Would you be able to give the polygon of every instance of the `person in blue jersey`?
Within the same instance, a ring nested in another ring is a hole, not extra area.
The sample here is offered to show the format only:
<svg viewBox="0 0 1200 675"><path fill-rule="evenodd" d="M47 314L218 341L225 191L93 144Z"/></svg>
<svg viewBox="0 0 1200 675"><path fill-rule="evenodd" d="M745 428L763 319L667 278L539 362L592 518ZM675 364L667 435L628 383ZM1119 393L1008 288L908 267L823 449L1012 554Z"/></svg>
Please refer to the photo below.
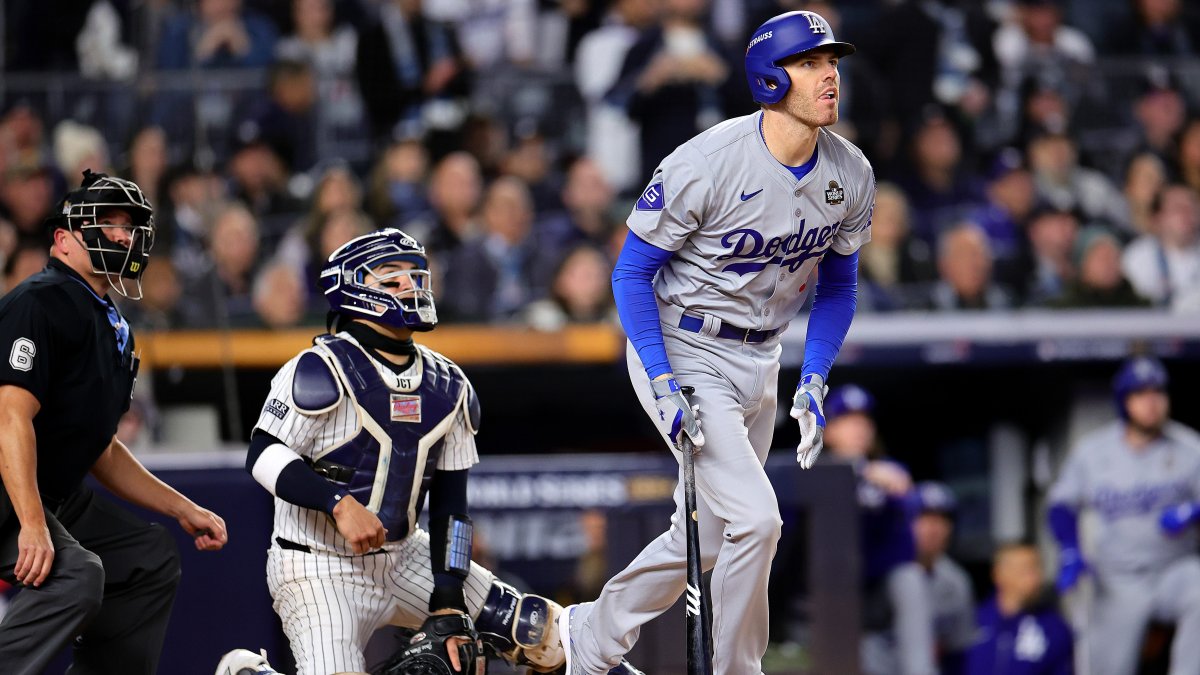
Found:
<svg viewBox="0 0 1200 675"><path fill-rule="evenodd" d="M806 337L802 378L792 396L791 413L801 428L796 461L808 469L823 448L825 384L856 309L858 249L869 240L875 185L872 168L857 146L826 128L837 122L840 87L838 62L856 48L836 40L826 19L812 12L789 12L765 22L749 39L744 63L751 91L762 110L717 124L679 146L658 165L627 220L629 231L613 273L613 290L621 323L628 337L627 365L638 400L673 452L680 452L685 434L694 448L702 567L712 570L714 672L718 675L760 673L768 638L768 579L782 524L776 496L763 468L774 432L782 333L816 289ZM642 625L674 604L686 587L683 487L678 488L672 526L608 583L595 602L569 607L560 617L569 675L603 673L634 645Z"/></svg>
<svg viewBox="0 0 1200 675"><path fill-rule="evenodd" d="M1045 593L1042 563L1037 548L1030 543L1017 542L1001 545L994 554L992 574L996 594L977 609L976 618L978 626L976 638L967 655L967 675L1070 675L1074 674L1073 653L1073 636L1070 628Z"/></svg>

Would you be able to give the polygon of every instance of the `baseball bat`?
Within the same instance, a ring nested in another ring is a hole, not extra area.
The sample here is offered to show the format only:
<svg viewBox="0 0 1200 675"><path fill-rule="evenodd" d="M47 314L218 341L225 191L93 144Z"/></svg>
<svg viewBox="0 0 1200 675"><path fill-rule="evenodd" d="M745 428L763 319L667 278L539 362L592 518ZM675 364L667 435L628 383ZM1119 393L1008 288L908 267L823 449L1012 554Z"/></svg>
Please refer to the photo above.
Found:
<svg viewBox="0 0 1200 675"><path fill-rule="evenodd" d="M712 639L708 603L703 593L702 566L698 527L693 448L692 440L681 430L681 449L683 461L686 520L687 565L687 594L686 617L687 643L687 675L712 675L713 669L710 647Z"/></svg>

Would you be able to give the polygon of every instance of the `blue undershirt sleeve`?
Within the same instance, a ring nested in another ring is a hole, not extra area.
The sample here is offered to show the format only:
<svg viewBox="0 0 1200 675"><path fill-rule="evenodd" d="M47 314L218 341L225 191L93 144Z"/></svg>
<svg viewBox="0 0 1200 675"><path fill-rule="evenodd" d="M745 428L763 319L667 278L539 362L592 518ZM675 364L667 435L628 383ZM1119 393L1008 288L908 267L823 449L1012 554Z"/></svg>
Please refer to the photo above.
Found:
<svg viewBox="0 0 1200 675"><path fill-rule="evenodd" d="M817 374L827 381L831 367L840 350L855 313L857 300L858 251L845 256L829 249L818 268L818 277L813 304L807 327L802 375Z"/></svg>
<svg viewBox="0 0 1200 675"><path fill-rule="evenodd" d="M626 239L613 271L612 284L615 302L622 327L635 348L648 374L651 379L672 371L666 352L657 304L652 284L656 274L669 260L673 253L650 244L631 232Z"/></svg>
<svg viewBox="0 0 1200 675"><path fill-rule="evenodd" d="M1078 517L1075 509L1064 503L1055 503L1048 508L1048 519L1050 528L1061 549L1079 549L1078 528Z"/></svg>

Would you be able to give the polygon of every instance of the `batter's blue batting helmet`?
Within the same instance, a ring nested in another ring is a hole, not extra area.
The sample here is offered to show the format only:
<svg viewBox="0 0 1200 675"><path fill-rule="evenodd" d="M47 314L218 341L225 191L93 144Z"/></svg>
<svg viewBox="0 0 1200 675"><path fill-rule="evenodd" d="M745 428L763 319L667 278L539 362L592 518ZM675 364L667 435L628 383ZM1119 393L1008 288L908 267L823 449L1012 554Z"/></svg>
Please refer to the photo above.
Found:
<svg viewBox="0 0 1200 675"><path fill-rule="evenodd" d="M421 331L431 330L438 321L425 249L414 239L396 228L386 228L351 240L332 253L320 274L320 283L332 311L348 318L363 318L387 325ZM367 285L365 274L388 262L412 262L415 269L378 274L373 285ZM411 288L398 292L390 290L395 284L389 282L401 276L407 276Z"/></svg>
<svg viewBox="0 0 1200 675"><path fill-rule="evenodd" d="M831 391L823 403L822 409L827 423L843 415L851 413L858 413L871 414L875 406L875 399L868 391L857 385L849 384L837 388Z"/></svg>
<svg viewBox="0 0 1200 675"><path fill-rule="evenodd" d="M745 56L745 66L749 85L755 101L764 104L773 104L782 100L790 85L790 77L778 63L788 57L822 47L831 48L839 58L854 53L857 49L851 44L837 41L828 22L817 13L806 11L795 11L779 15L767 21L758 28L749 42Z"/></svg>
<svg viewBox="0 0 1200 675"><path fill-rule="evenodd" d="M1113 380L1113 392L1117 411L1123 419L1127 416L1125 401L1128 396L1135 392L1148 389L1164 391L1168 384L1168 376L1165 366L1157 358L1146 356L1138 356L1129 359L1123 363Z"/></svg>

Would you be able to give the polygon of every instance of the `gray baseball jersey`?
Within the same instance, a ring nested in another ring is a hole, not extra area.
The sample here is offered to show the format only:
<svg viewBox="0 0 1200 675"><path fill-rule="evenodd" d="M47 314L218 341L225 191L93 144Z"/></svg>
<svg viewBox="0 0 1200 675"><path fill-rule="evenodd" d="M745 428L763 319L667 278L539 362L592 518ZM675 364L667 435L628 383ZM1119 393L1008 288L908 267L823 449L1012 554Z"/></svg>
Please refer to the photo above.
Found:
<svg viewBox="0 0 1200 675"><path fill-rule="evenodd" d="M1200 439L1193 430L1169 421L1161 438L1139 451L1129 447L1124 438L1124 424L1116 421L1084 437L1070 453L1059 478L1050 491L1049 501L1095 512L1094 548L1086 557L1094 571L1095 599L1082 609L1087 614L1081 627L1084 647L1080 654L1090 675L1128 675L1135 672L1144 630L1151 618L1173 622L1177 631L1171 647L1171 675L1196 674L1200 665L1200 558L1196 556L1197 534L1194 525L1173 537L1162 531L1159 521L1165 509L1189 502L1200 501Z"/></svg>
<svg viewBox="0 0 1200 675"><path fill-rule="evenodd" d="M1064 503L1079 509L1092 509L1098 517L1094 550L1087 560L1097 570L1117 572L1136 572L1162 569L1170 563L1197 550L1197 531L1193 526L1175 537L1165 535L1159 523L1163 511L1169 507L1200 500L1200 440L1192 430L1173 422L1167 425L1163 437L1138 452L1125 443L1123 423L1115 422L1084 437L1069 455L1058 479L1049 492L1050 503Z"/></svg>
<svg viewBox="0 0 1200 675"><path fill-rule="evenodd" d="M628 219L629 229L647 242L676 254L654 282L659 299L692 312L710 314L723 322L744 328L771 329L782 327L797 315L811 286L809 277L828 248L850 255L869 240L875 188L872 168L859 149L834 132L821 128L818 133L817 163L801 181L771 155L760 133L761 112L720 123L684 144L662 161Z"/></svg>
<svg viewBox="0 0 1200 675"><path fill-rule="evenodd" d="M683 144L662 161L627 221L631 231L646 242L675 254L654 280L666 353L679 384L692 387L706 441L695 462L700 545L705 569L712 569L714 675L759 674L768 636L767 584L781 526L778 503L763 467L775 425L780 345L778 335L754 344L719 336L721 323L745 329L774 329L786 326L798 313L812 284L811 274L827 249L849 255L869 240L875 181L869 164L854 145L825 128L818 131L816 164L801 181L769 153L760 131L761 112L721 123ZM678 487L672 526L608 583L594 604L582 605L572 616L589 636L573 648L573 657L585 672L604 672L632 647L642 624L674 604L686 586L682 487ZM639 401L647 414L658 420L649 379L635 349L629 344L626 363ZM704 320L698 333L680 328L680 316L684 313Z"/></svg>
<svg viewBox="0 0 1200 675"><path fill-rule="evenodd" d="M929 583L932 599L935 627L935 637L941 654L965 652L975 641L975 611L969 577L964 569L948 557L942 556L935 561L933 568L929 573Z"/></svg>

